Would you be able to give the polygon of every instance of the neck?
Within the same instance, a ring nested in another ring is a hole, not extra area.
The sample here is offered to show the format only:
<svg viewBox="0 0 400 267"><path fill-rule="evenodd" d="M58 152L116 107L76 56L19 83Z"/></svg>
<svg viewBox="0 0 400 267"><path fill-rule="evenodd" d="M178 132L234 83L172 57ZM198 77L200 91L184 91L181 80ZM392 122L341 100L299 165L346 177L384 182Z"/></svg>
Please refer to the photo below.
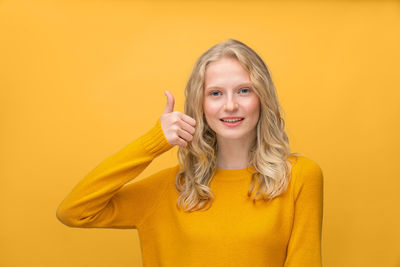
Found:
<svg viewBox="0 0 400 267"><path fill-rule="evenodd" d="M217 159L217 168L224 169L241 169L249 167L249 154L250 148L255 137L254 138L232 139L223 139L217 137L218 146Z"/></svg>

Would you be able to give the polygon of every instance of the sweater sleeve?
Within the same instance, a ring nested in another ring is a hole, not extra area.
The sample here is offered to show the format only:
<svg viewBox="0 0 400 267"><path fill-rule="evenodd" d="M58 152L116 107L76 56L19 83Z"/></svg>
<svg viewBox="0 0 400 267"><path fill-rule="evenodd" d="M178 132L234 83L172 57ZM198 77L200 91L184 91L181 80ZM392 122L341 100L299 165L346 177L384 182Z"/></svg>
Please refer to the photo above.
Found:
<svg viewBox="0 0 400 267"><path fill-rule="evenodd" d="M301 266L316 267L322 266L321 245L322 226L323 214L323 174L321 169L316 163L309 159L304 157L300 157L298 169L295 173L294 190L295 211L292 231L287 250L287 254L284 267L297 267Z"/></svg>
<svg viewBox="0 0 400 267"><path fill-rule="evenodd" d="M95 228L137 228L160 200L162 192L165 188L166 183L162 183L170 173L171 169L164 170L142 180L135 181L129 185L123 186L140 174L151 162L156 157L173 147L166 139L162 130L160 119L158 119L157 123L151 130L128 145L118 152L108 157L89 173L78 183L61 203L58 207L56 217L64 224L72 227Z"/></svg>

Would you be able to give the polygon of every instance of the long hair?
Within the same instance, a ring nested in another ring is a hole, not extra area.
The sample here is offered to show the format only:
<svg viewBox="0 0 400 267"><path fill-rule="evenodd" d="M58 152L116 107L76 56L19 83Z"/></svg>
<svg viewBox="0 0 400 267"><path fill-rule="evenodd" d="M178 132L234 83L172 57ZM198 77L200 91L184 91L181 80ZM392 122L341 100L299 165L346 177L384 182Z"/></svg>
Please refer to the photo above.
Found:
<svg viewBox="0 0 400 267"><path fill-rule="evenodd" d="M196 120L196 129L192 141L185 147L178 147L178 158L180 169L176 177L175 186L179 194L176 205L188 212L204 209L210 209L214 196L209 186L216 170L217 162L216 154L218 146L215 132L207 124L203 110L204 86L204 79L207 65L224 57L233 58L239 61L244 69L248 70L255 92L260 100L260 115L256 128L256 137L249 152L250 160L249 164L254 167L251 183L248 193L249 198L252 194L254 203L257 199L270 200L285 192L288 186L291 176L291 161L288 155L296 155L290 152L288 137L284 130L285 123L281 115L281 108L278 101L276 90L267 67L265 63L256 52L242 42L230 38L224 42L215 45L208 50L197 60L189 77L185 90L185 101L184 112Z"/></svg>

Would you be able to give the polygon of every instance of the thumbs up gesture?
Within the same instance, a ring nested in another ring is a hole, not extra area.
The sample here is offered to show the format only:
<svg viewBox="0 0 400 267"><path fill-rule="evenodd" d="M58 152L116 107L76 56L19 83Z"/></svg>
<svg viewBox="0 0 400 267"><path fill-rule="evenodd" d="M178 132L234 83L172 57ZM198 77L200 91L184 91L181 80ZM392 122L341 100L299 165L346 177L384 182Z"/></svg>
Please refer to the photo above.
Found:
<svg viewBox="0 0 400 267"><path fill-rule="evenodd" d="M161 124L162 129L167 140L171 145L177 145L182 147L186 147L188 142L192 141L195 130L194 125L195 127L196 121L189 116L178 111L173 111L174 107L174 96L168 91L164 91L167 98L167 102L163 113L160 118Z"/></svg>

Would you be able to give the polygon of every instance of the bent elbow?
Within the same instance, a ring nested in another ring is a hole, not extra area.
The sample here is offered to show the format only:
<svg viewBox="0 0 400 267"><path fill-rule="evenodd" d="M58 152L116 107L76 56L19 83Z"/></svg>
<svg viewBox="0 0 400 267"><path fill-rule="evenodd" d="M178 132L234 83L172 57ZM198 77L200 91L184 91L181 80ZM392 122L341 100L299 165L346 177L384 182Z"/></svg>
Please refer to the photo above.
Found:
<svg viewBox="0 0 400 267"><path fill-rule="evenodd" d="M81 220L76 216L72 215L75 213L70 210L71 209L65 208L61 205L57 208L56 213L56 218L62 223L67 226L72 227L79 227L80 225L79 221Z"/></svg>

